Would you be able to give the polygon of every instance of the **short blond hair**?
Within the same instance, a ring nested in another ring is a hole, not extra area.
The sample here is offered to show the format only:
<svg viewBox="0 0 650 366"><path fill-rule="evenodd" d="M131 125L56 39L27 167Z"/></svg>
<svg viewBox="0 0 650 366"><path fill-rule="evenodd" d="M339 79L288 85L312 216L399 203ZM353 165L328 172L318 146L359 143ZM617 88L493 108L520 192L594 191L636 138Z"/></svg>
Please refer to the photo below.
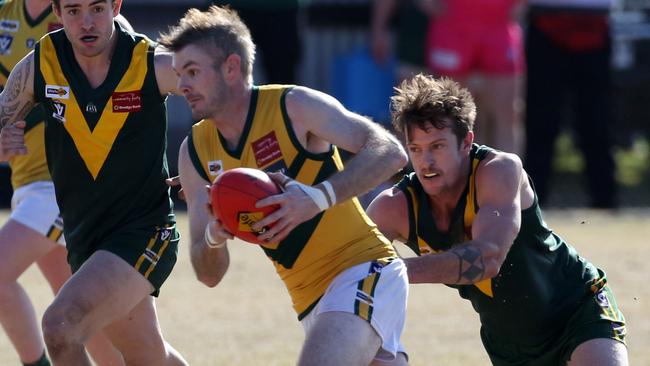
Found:
<svg viewBox="0 0 650 366"><path fill-rule="evenodd" d="M248 28L236 12L228 7L221 7L214 5L209 7L205 12L194 8L188 10L178 24L169 28L168 32L160 36L159 43L166 48L174 52L178 51L191 44L198 44L210 50L216 51L215 58L215 65L221 64L230 54L237 54L241 59L241 72L247 78L252 77L252 71L255 58L255 46Z"/></svg>
<svg viewBox="0 0 650 366"><path fill-rule="evenodd" d="M470 92L452 79L443 77L438 80L429 75L419 74L412 78L405 80L395 89L396 93L391 99L392 124L397 133L404 134L406 129L416 127L423 129L428 122L438 129L450 127L460 143L473 128L476 115L476 106Z"/></svg>

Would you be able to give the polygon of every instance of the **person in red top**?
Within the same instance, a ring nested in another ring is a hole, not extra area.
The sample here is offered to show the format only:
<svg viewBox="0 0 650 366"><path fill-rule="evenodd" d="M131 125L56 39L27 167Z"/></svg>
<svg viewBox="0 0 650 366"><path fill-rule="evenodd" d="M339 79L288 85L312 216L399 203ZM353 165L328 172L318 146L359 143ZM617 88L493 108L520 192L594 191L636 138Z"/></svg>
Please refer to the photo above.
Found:
<svg viewBox="0 0 650 366"><path fill-rule="evenodd" d="M429 27L426 50L427 63L434 75L451 77L470 89L477 100L481 114L477 116L477 141L505 151L522 154L524 133L518 114L518 106L520 102L521 76L524 70L522 31L517 21L521 0L437 0L430 3L429 11L432 15Z"/></svg>

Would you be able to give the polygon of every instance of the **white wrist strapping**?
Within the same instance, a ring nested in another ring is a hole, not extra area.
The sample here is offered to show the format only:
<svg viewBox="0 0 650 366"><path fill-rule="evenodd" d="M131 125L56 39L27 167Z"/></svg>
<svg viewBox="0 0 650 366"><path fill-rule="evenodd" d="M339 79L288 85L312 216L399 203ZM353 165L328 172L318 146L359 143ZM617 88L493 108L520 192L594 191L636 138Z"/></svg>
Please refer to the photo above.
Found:
<svg viewBox="0 0 650 366"><path fill-rule="evenodd" d="M322 184L323 188L316 186L312 187L299 182L292 179L286 186L296 185L306 194L311 198L321 211L323 211L337 203L336 202L336 196L333 189L332 185L328 181L324 181L320 184Z"/></svg>
<svg viewBox="0 0 650 366"><path fill-rule="evenodd" d="M222 248L226 245L226 240L225 240L221 242L217 242L213 237L210 230L210 226L209 223L206 227L204 235L204 240L206 244L209 248L215 249Z"/></svg>

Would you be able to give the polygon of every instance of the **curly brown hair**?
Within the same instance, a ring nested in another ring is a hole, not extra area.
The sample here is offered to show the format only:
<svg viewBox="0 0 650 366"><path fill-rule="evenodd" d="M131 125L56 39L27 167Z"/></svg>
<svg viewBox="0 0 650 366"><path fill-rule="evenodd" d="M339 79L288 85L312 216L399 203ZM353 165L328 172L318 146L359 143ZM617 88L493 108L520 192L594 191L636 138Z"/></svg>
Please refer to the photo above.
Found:
<svg viewBox="0 0 650 366"><path fill-rule="evenodd" d="M476 106L472 96L468 90L460 86L460 84L449 78L436 79L430 75L418 74L412 78L405 80L395 89L396 93L391 99L392 124L396 132L403 134L408 131L404 129L416 127L424 130L428 123L439 129L450 127L458 139L459 144L473 128L476 115Z"/></svg>
<svg viewBox="0 0 650 366"><path fill-rule="evenodd" d="M158 42L170 51L176 52L191 44L199 44L209 52L214 53L216 67L231 54L237 54L241 59L241 72L245 77L252 78L252 71L255 58L255 46L248 28L235 11L226 6L222 7L212 5L205 12L194 8L188 10L176 26L170 26L168 32L160 35Z"/></svg>

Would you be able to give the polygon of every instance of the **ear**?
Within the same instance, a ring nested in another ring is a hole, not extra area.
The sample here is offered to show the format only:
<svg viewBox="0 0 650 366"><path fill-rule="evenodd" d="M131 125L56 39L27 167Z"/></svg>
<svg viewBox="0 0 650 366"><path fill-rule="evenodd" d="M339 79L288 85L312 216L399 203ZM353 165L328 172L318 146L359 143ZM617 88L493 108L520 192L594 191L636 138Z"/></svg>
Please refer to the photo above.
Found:
<svg viewBox="0 0 650 366"><path fill-rule="evenodd" d="M112 0L113 3L113 17L116 17L120 12L121 7L122 3L122 0Z"/></svg>
<svg viewBox="0 0 650 366"><path fill-rule="evenodd" d="M59 22L61 22L61 12L59 7L54 4L54 2L52 2L51 6L53 11L57 18L58 18ZM60 7L60 4L59 5Z"/></svg>
<svg viewBox="0 0 650 366"><path fill-rule="evenodd" d="M467 151L471 150L472 145L474 141L474 133L473 131L469 131L463 140L461 146L462 150L466 150Z"/></svg>
<svg viewBox="0 0 650 366"><path fill-rule="evenodd" d="M225 60L222 65L221 69L224 76L224 79L228 82L232 82L241 76L241 57L236 54L230 54Z"/></svg>

